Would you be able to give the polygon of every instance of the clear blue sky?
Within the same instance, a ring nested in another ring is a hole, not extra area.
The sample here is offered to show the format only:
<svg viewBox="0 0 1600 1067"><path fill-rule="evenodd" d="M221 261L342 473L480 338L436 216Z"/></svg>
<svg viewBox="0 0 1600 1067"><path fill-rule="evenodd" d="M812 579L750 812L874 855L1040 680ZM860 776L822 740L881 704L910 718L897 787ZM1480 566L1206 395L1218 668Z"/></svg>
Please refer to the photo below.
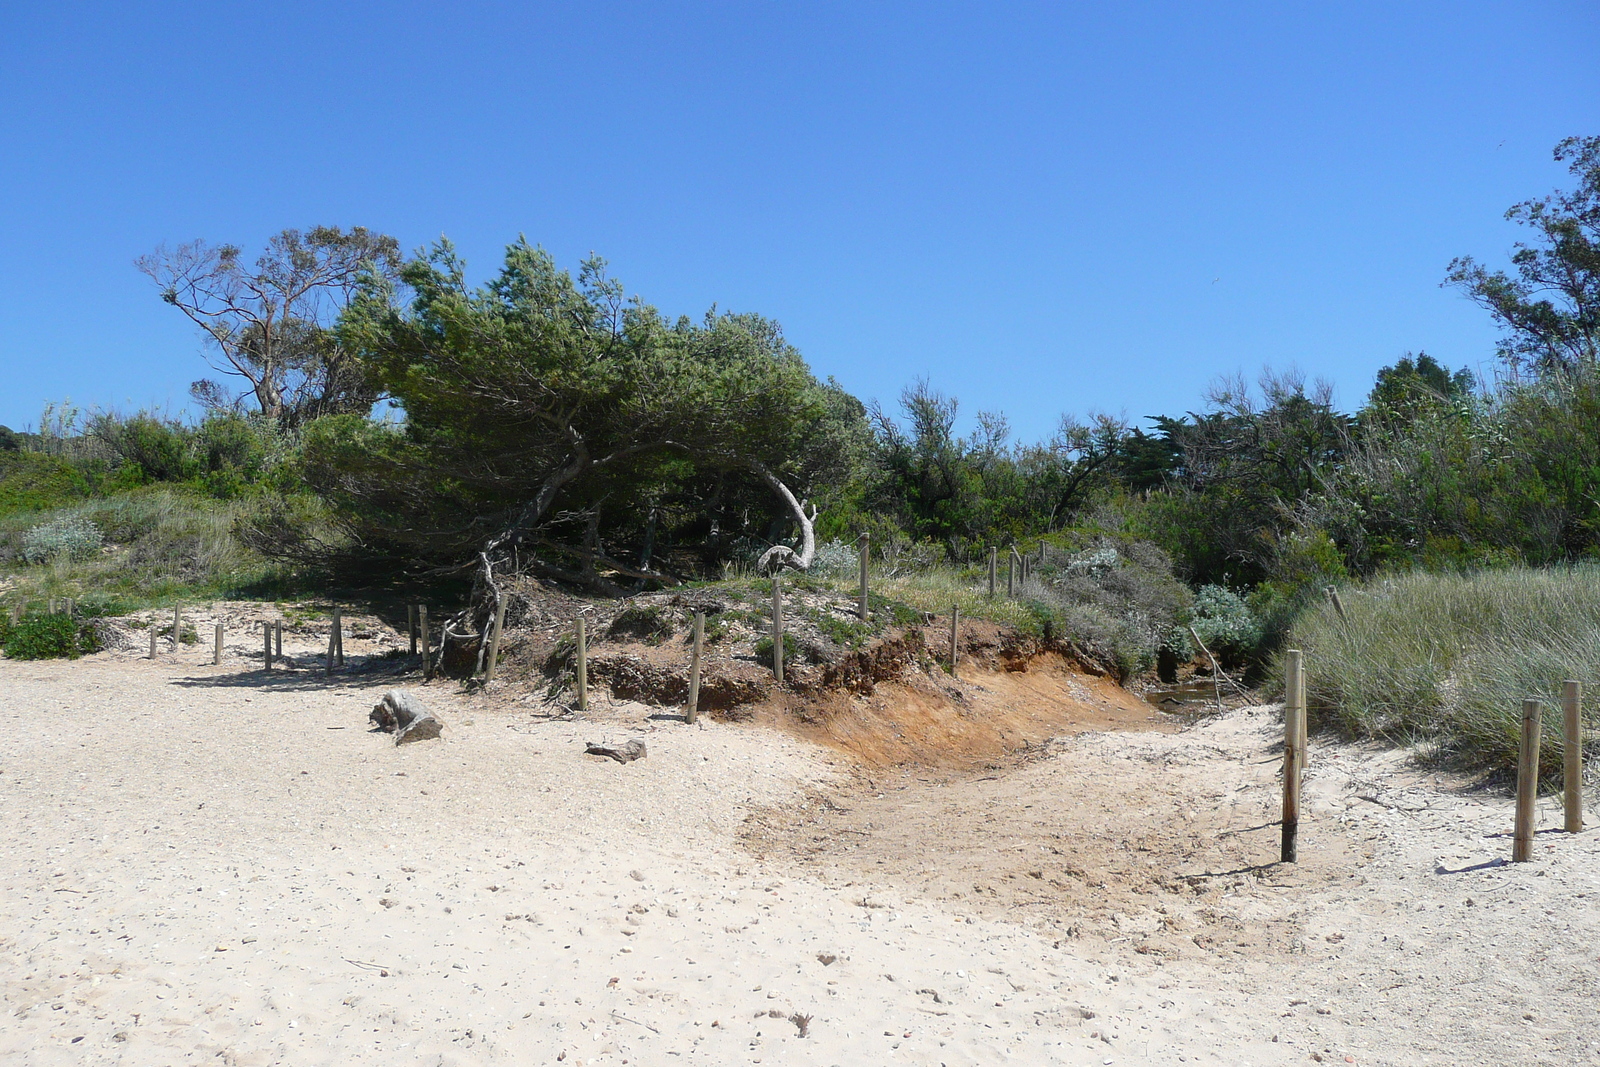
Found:
<svg viewBox="0 0 1600 1067"><path fill-rule="evenodd" d="M887 403L918 375L961 399L964 411L1002 409L1023 436L1046 436L1060 412L1181 413L1217 373L1292 365L1335 381L1343 405L1359 405L1378 367L1421 348L1452 366L1489 364L1494 334L1485 314L1438 284L1451 257L1465 252L1499 263L1517 234L1503 210L1566 181L1549 150L1563 135L1600 133L1600 5L1591 0L1502 3L1174 4L702 3L0 4L0 424L34 424L43 401L181 411L203 366L196 332L131 265L158 244L201 237L254 250L281 228L358 224L396 235L408 249L448 234L481 279L519 232L570 265L596 250L631 289L670 314L752 309L778 319L818 373Z"/></svg>

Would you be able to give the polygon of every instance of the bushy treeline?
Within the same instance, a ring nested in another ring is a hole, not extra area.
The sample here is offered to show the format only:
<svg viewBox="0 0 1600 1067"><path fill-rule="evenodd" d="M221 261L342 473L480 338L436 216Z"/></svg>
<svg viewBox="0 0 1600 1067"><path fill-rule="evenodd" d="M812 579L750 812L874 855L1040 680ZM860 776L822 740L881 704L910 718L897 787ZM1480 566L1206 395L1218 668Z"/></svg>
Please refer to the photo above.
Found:
<svg viewBox="0 0 1600 1067"><path fill-rule="evenodd" d="M850 542L865 531L888 574L941 564L974 578L993 547L1048 548L1034 598L1129 647L1183 651L1182 624L1207 617L1195 595L1229 607L1230 656L1250 660L1328 583L1395 569L1559 563L1600 555L1600 137L1558 145L1579 186L1512 210L1536 237L1513 254L1511 275L1458 259L1446 279L1489 310L1506 332L1500 375L1482 382L1419 353L1387 366L1360 407L1337 411L1329 387L1289 372L1219 381L1191 412L1152 416L1134 425L1114 416L1064 417L1049 440L1017 441L1000 413L978 413L965 433L958 402L928 382L913 383L891 407L865 403L815 374L771 319L713 310L698 321L661 315L590 259L574 277L538 248L517 240L487 283L469 285L464 264L446 241L405 260L392 239L363 230L284 231L252 267L232 246L184 245L140 260L165 300L204 325L214 366L244 383L236 395L216 380L195 383L202 419L47 411L36 434L0 434L0 554L20 559L43 550L50 522L91 522L111 547L125 543L90 502L138 492L205 504L210 529L224 516L235 549L298 571L368 583L454 575L485 590L497 575L520 570L610 594L714 575L794 535L814 514L816 540Z"/></svg>
<svg viewBox="0 0 1600 1067"><path fill-rule="evenodd" d="M252 550L244 536L261 515L292 506L316 512L321 504L300 485L298 436L268 419L219 411L193 423L153 413L97 413L85 419L66 405L47 409L42 432L0 434L0 565L16 569L4 600L41 611L50 597L75 597L85 610L97 612L191 595L244 595L279 592L296 584L293 570ZM327 576L325 572L303 574L301 583Z"/></svg>

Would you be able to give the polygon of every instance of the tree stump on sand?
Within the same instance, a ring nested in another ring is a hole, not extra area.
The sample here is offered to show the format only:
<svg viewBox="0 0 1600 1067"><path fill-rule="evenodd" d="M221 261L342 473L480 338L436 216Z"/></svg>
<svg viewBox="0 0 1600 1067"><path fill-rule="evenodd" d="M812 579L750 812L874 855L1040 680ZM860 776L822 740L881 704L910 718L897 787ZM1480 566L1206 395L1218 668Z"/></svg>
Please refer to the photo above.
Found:
<svg viewBox="0 0 1600 1067"><path fill-rule="evenodd" d="M590 742L586 743L585 753L608 757L620 763L625 763L646 757L646 746L642 740L633 739L621 744L604 744Z"/></svg>
<svg viewBox="0 0 1600 1067"><path fill-rule="evenodd" d="M380 729L395 734L395 745L440 737L443 726L422 704L419 699L408 691L399 689L387 691L369 715L369 720Z"/></svg>

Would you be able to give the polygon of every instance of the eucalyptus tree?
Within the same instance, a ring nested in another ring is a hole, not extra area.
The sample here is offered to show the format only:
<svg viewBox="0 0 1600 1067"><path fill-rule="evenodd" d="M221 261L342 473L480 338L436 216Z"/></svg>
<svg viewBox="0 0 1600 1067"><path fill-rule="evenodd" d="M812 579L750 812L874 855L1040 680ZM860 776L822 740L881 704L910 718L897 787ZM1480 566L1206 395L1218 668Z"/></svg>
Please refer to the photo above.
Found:
<svg viewBox="0 0 1600 1067"><path fill-rule="evenodd" d="M369 411L378 396L332 328L365 277L391 276L401 262L396 239L360 228L317 227L305 232L289 228L271 238L265 251L251 265L237 246L196 240L171 248L164 245L137 260L135 266L158 286L162 298L199 326L207 343L211 365L225 375L245 380L242 392L210 378L194 382L190 392L210 410L236 410L249 399L260 414L288 427L325 414Z"/></svg>

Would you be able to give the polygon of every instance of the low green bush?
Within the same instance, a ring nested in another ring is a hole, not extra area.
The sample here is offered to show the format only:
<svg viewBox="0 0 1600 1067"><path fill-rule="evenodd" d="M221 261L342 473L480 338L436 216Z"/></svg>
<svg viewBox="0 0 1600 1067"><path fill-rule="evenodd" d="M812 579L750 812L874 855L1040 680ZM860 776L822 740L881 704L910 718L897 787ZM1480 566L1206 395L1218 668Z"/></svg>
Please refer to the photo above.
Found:
<svg viewBox="0 0 1600 1067"><path fill-rule="evenodd" d="M13 626L9 621L0 626L0 646L8 658L22 660L57 658L73 658L99 650L99 645L92 621L61 613L29 615Z"/></svg>
<svg viewBox="0 0 1600 1067"><path fill-rule="evenodd" d="M858 621L843 619L834 614L816 611L813 615L813 620L821 632L836 644L851 650L860 649L872 632L870 627Z"/></svg>
<svg viewBox="0 0 1600 1067"><path fill-rule="evenodd" d="M639 607L630 605L617 615L608 628L607 635L613 639L635 639L649 645L658 645L675 632L675 620L660 606Z"/></svg>
<svg viewBox="0 0 1600 1067"><path fill-rule="evenodd" d="M1201 641L1228 666L1238 665L1256 655L1264 636L1263 626L1244 599L1237 594L1220 585L1206 585L1197 590L1194 596L1192 626Z"/></svg>
<svg viewBox="0 0 1600 1067"><path fill-rule="evenodd" d="M774 667L774 643L770 635L759 637L754 646L755 657L760 664L769 668ZM800 663L801 649L794 635L788 631L782 635L783 641L785 664Z"/></svg>

